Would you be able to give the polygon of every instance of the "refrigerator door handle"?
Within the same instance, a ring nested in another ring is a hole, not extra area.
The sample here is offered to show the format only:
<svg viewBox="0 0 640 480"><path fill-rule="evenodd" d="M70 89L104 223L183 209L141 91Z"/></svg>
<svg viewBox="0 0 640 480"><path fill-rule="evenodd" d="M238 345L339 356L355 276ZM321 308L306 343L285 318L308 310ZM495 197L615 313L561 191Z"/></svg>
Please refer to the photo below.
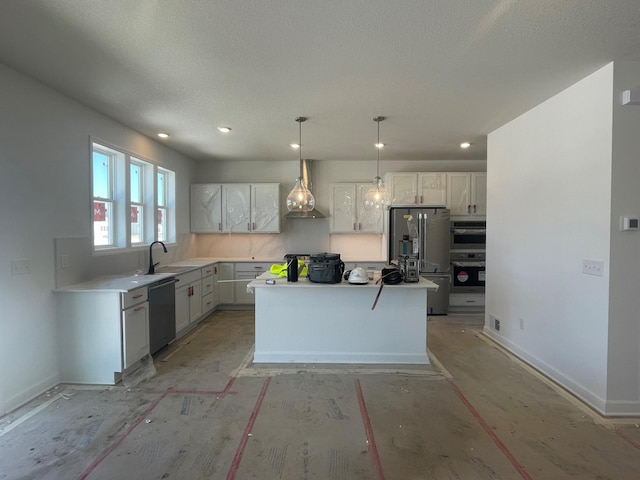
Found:
<svg viewBox="0 0 640 480"><path fill-rule="evenodd" d="M421 272L427 272L427 260L426 256L427 248L427 213L419 213L418 231L419 243L418 257L419 259L419 268Z"/></svg>

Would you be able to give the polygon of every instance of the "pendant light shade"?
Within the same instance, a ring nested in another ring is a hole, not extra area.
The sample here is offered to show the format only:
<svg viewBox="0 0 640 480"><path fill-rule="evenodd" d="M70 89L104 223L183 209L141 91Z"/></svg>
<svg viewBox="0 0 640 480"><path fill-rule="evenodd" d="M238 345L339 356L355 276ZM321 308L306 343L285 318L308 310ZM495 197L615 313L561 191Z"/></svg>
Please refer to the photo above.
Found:
<svg viewBox="0 0 640 480"><path fill-rule="evenodd" d="M392 201L390 193L386 189L382 180L379 174L380 150L384 145L380 143L380 122L386 118L382 116L377 116L372 119L377 123L377 141L376 145L377 151L377 164L376 175L374 178L372 187L365 193L363 200L363 205L366 210L382 209L390 206Z"/></svg>
<svg viewBox="0 0 640 480"><path fill-rule="evenodd" d="M305 184L303 173L302 151L301 128L302 122L306 121L306 117L298 117L294 120L299 123L299 152L300 174L292 191L288 194L286 202L288 211L293 211L308 212L313 210L315 206L315 199L311 192Z"/></svg>

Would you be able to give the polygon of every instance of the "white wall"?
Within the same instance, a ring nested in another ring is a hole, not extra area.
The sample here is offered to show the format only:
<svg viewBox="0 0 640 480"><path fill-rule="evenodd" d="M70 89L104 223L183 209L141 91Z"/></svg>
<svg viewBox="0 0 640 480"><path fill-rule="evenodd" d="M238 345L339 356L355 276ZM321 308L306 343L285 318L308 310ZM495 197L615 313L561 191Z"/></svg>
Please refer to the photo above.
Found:
<svg viewBox="0 0 640 480"><path fill-rule="evenodd" d="M327 251L339 253L344 260L386 260L386 241L382 234L330 234L329 218L317 220L281 220L281 235L199 235L197 239L198 256L252 256L278 259L287 253L311 253ZM197 177L198 183L230 183L273 182L281 184L281 209L286 214L285 200L299 174L299 162L295 160L284 160L280 162L263 162L241 161L205 163L200 164ZM371 183L376 173L376 164L374 160L351 161L334 161L314 160L312 164L313 193L316 200L316 208L328 217L330 201L330 184L342 182ZM444 160L440 161L380 161L380 176L388 172L449 171L486 171L486 160Z"/></svg>
<svg viewBox="0 0 640 480"><path fill-rule="evenodd" d="M640 232L620 232L619 220L622 215L640 215L640 155L638 147L638 136L640 132L640 105L622 106L621 91L640 87L640 62L615 63L614 69L613 110L613 169L611 217L611 254L609 324L608 388L607 411L617 413L640 412L640 311L638 299L640 291Z"/></svg>
<svg viewBox="0 0 640 480"><path fill-rule="evenodd" d="M531 363L600 411L606 412L609 317L609 283L612 177L613 64L610 64L492 133L488 136L487 183L487 268L485 332ZM603 277L582 274L582 259L602 260L606 264ZM502 320L499 333L493 329L490 314Z"/></svg>
<svg viewBox="0 0 640 480"><path fill-rule="evenodd" d="M178 201L178 231L181 241L190 242L188 214L188 186L192 179L196 164L177 153L5 67L0 64L0 168L0 246L0 379L0 415L14 408L58 382L55 297L51 290L55 287L54 239L60 237L83 237L90 243L90 135L130 151L144 158L151 159L176 172ZM89 274L112 273L116 270L135 269L139 261L146 261L146 253L93 258L75 257L71 251L70 267ZM28 259L31 263L31 274L12 276L10 270L11 259ZM79 265L87 260L91 265Z"/></svg>

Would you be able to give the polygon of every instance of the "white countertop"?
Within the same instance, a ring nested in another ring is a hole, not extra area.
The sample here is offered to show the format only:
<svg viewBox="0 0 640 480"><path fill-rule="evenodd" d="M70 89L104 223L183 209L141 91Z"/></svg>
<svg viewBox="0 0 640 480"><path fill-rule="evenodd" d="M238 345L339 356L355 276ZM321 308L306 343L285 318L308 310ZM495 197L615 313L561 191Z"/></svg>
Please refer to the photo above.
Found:
<svg viewBox="0 0 640 480"><path fill-rule="evenodd" d="M186 273L190 270L217 263L261 262L275 264L284 264L284 258L277 259L264 257L255 257L199 257L175 262L168 265L160 265L155 268L159 272L152 275L127 273L120 275L101 276L88 281L57 288L53 292L126 292L149 285L164 278L173 277ZM171 268L174 267L185 267L185 270L178 272L162 272L163 268ZM342 261L355 262L371 262L384 263L384 260L346 260ZM316 285L310 282L305 278L301 278L301 283ZM342 282L346 285L351 285L347 282ZM373 281L368 285L373 287ZM289 283L284 278L284 283ZM407 286L413 284L402 284Z"/></svg>
<svg viewBox="0 0 640 480"><path fill-rule="evenodd" d="M380 288L380 284L376 282L380 275L376 273L373 280L371 280L366 284L352 284L344 280L339 283L332 284L320 283L316 283L309 281L307 277L300 277L298 282L288 282L286 277L279 277L267 272L265 272L252 281L247 284L247 291L252 292L254 288L261 288L265 287L276 288L280 287L291 288L341 288L364 289L376 289ZM438 290L438 285L433 282L422 277L420 277L418 282L408 283L402 283L395 285L389 285L385 284L385 287L394 288L402 288L421 289ZM275 285L267 284L266 280L275 280Z"/></svg>

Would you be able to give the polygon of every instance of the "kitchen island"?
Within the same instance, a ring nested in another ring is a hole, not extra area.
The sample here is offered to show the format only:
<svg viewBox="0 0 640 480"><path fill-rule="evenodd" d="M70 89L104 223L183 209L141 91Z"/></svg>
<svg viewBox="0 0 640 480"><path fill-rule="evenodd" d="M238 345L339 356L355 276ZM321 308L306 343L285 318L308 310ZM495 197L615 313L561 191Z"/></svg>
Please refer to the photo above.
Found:
<svg viewBox="0 0 640 480"><path fill-rule="evenodd" d="M439 288L436 284L423 278L418 282L384 286L375 308L371 309L380 288L374 280L365 285L352 285L345 281L337 284L324 284L312 283L306 278L300 278L298 282L287 282L286 278L280 278L266 272L248 284L247 289L255 293L255 342L254 363L322 363L345 364L429 364L426 342L427 316L427 290ZM275 284L266 284L267 280L274 280Z"/></svg>

